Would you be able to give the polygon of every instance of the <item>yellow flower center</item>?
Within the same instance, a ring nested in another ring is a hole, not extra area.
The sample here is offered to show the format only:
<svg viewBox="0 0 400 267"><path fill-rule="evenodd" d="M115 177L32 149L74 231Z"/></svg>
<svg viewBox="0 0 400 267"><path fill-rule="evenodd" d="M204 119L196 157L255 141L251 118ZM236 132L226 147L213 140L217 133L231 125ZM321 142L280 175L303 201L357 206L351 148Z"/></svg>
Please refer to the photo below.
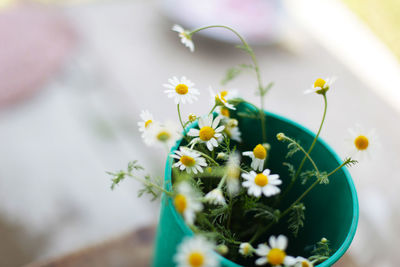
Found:
<svg viewBox="0 0 400 267"><path fill-rule="evenodd" d="M314 88L318 88L317 87L323 88L326 83L327 82L323 79L319 78L315 81L314 86Z"/></svg>
<svg viewBox="0 0 400 267"><path fill-rule="evenodd" d="M195 165L195 163L196 163L194 158L189 156L184 155L184 157L183 155L180 159L180 162L184 165L188 167L191 167Z"/></svg>
<svg viewBox="0 0 400 267"><path fill-rule="evenodd" d="M248 245L247 245L243 247L243 253L244 255L248 255L250 250L250 246Z"/></svg>
<svg viewBox="0 0 400 267"><path fill-rule="evenodd" d="M257 174L254 180L255 184L261 187L263 187L268 184L268 177L262 173L258 173L260 174Z"/></svg>
<svg viewBox="0 0 400 267"><path fill-rule="evenodd" d="M221 99L225 102L226 102L228 101L224 98L228 95L228 92L227 91L223 91L219 94L221 95Z"/></svg>
<svg viewBox="0 0 400 267"><path fill-rule="evenodd" d="M152 120L147 120L145 123L145 128L147 128L152 122Z"/></svg>
<svg viewBox="0 0 400 267"><path fill-rule="evenodd" d="M202 253L198 252L193 252L189 254L188 259L189 265L192 267L199 267L203 265L204 263L204 255Z"/></svg>
<svg viewBox="0 0 400 267"><path fill-rule="evenodd" d="M175 88L176 93L181 94L179 95L184 95L188 93L188 89L189 89L187 85L183 84L178 84Z"/></svg>
<svg viewBox="0 0 400 267"><path fill-rule="evenodd" d="M157 134L157 138L159 141L164 142L168 141L171 136L169 132L166 131L162 131Z"/></svg>
<svg viewBox="0 0 400 267"><path fill-rule="evenodd" d="M267 152L265 148L260 144L259 144L253 149L253 153L256 158L261 159L265 159L267 154Z"/></svg>
<svg viewBox="0 0 400 267"><path fill-rule="evenodd" d="M194 122L196 119L197 118L195 114L191 113L192 114L189 114L188 118L190 122Z"/></svg>
<svg viewBox="0 0 400 267"><path fill-rule="evenodd" d="M182 194L177 194L174 199L174 205L177 211L182 214L186 209L187 205L187 201L186 197Z"/></svg>
<svg viewBox="0 0 400 267"><path fill-rule="evenodd" d="M301 262L301 266L304 267L310 267L310 264L306 261L305 260Z"/></svg>
<svg viewBox="0 0 400 267"><path fill-rule="evenodd" d="M191 36L186 32L181 32L183 33L179 33L179 35L181 38L185 38L186 39L191 40Z"/></svg>
<svg viewBox="0 0 400 267"><path fill-rule="evenodd" d="M216 95L215 98L215 99L218 104L222 104L227 103L227 101L225 97L229 94L228 93L227 91L222 91L221 93Z"/></svg>
<svg viewBox="0 0 400 267"><path fill-rule="evenodd" d="M221 107L221 114L226 117L230 117L230 113L228 108L223 107L222 109Z"/></svg>
<svg viewBox="0 0 400 267"><path fill-rule="evenodd" d="M201 128L199 132L199 138L203 141L208 141L212 138L214 137L215 132L213 128L209 126L205 126Z"/></svg>
<svg viewBox="0 0 400 267"><path fill-rule="evenodd" d="M269 252L267 256L268 262L272 265L282 265L286 256L286 254L283 250L276 248L272 248Z"/></svg>
<svg viewBox="0 0 400 267"><path fill-rule="evenodd" d="M367 137L362 135L358 136L354 141L354 143L357 149L359 150L363 150L367 149L369 145L369 141Z"/></svg>

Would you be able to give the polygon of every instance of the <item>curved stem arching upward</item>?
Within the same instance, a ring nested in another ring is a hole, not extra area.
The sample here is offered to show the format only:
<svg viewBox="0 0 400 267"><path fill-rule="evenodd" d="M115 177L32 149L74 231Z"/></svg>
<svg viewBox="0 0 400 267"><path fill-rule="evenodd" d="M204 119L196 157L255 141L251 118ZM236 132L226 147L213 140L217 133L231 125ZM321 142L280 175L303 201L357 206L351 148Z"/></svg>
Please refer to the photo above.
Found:
<svg viewBox="0 0 400 267"><path fill-rule="evenodd" d="M189 36L192 36L193 34L206 29L213 28L223 28L228 30L232 32L239 38L243 45L243 49L250 55L254 65L254 69L257 77L259 94L260 96L260 110L259 112L262 131L262 138L263 142L266 142L266 129L265 125L264 102L264 94L265 96L264 88L261 77L259 66L255 55L253 50L252 49L245 40L238 32L231 28L227 26L223 25L209 25L211 26L202 27L192 31L189 34Z"/></svg>

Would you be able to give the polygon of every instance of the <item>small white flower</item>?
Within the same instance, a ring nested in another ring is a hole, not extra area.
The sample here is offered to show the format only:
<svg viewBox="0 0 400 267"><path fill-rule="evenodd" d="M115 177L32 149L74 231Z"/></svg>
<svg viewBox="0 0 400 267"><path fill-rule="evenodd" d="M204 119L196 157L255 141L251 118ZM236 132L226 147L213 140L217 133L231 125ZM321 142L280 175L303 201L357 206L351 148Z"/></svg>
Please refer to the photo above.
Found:
<svg viewBox="0 0 400 267"><path fill-rule="evenodd" d="M214 189L205 195L204 200L205 198L205 201L211 204L218 205L226 205L226 202L221 189L217 188L215 189Z"/></svg>
<svg viewBox="0 0 400 267"><path fill-rule="evenodd" d="M222 152L219 152L217 155L216 159L219 160L224 160L228 158L226 157L228 157L226 153Z"/></svg>
<svg viewBox="0 0 400 267"><path fill-rule="evenodd" d="M252 256L254 251L255 251L255 250L250 243L245 242L240 244L239 253L245 256Z"/></svg>
<svg viewBox="0 0 400 267"><path fill-rule="evenodd" d="M153 115L147 110L143 110L140 115L142 121L138 122L139 130L141 132L145 132L147 128L151 126L154 121Z"/></svg>
<svg viewBox="0 0 400 267"><path fill-rule="evenodd" d="M197 152L181 146L179 152L178 150L174 151L174 153L171 157L179 160L172 166L178 168L182 171L186 169L186 172L190 174L191 173L197 174L198 172L202 173L203 171L203 167L207 166L206 160Z"/></svg>
<svg viewBox="0 0 400 267"><path fill-rule="evenodd" d="M315 92L315 93L322 94L326 93L329 89L331 85L335 82L336 78L334 77L330 77L325 80L321 78L318 78L311 87L311 88L304 91L304 94L307 94Z"/></svg>
<svg viewBox="0 0 400 267"><path fill-rule="evenodd" d="M263 169L265 160L267 156L267 151L263 145L262 144L258 144L258 145L254 147L253 151L249 151L241 153L245 156L249 156L252 160L251 167L255 170L262 171Z"/></svg>
<svg viewBox="0 0 400 267"><path fill-rule="evenodd" d="M197 235L193 237L187 237L181 242L177 248L177 252L174 257L175 262L177 267L216 267L220 266L217 256L218 255L213 252L215 245L208 241L202 236Z"/></svg>
<svg viewBox="0 0 400 267"><path fill-rule="evenodd" d="M162 85L168 89L163 91L167 94L168 98L174 98L175 103L178 104L182 103L185 104L186 102L191 103L193 103L193 100L197 100L198 99L196 95L200 94L198 90L192 87L195 85L183 75L180 80L175 76L167 80L170 83Z"/></svg>
<svg viewBox="0 0 400 267"><path fill-rule="evenodd" d="M248 194L256 197L260 197L262 193L267 197L269 197L277 194L281 192L278 186L283 182L279 178L279 174L270 174L270 169L266 169L261 173L257 173L253 171L249 173L243 173L242 176L245 180L242 184L242 186L248 188Z"/></svg>
<svg viewBox="0 0 400 267"><path fill-rule="evenodd" d="M199 201L200 197L197 191L195 191L189 183L185 182L180 182L177 187L177 193L174 198L174 205L176 209L184 218L185 222L189 225L193 225L195 218L195 214L203 209L203 204Z"/></svg>
<svg viewBox="0 0 400 267"><path fill-rule="evenodd" d="M314 266L313 263L312 263L308 260L302 257L296 257L295 259L296 263L295 263L294 267L312 267Z"/></svg>
<svg viewBox="0 0 400 267"><path fill-rule="evenodd" d="M350 138L347 139L350 155L356 159L362 160L365 158L369 158L376 153L377 149L379 149L380 145L379 139L374 129L367 131L360 125L358 124L353 128L349 129Z"/></svg>
<svg viewBox="0 0 400 267"><path fill-rule="evenodd" d="M149 141L148 143L149 145L156 144L162 146L172 147L175 143L181 136L178 125L174 122L170 121L168 121L164 123L166 124L154 123L152 126L149 130L148 137L147 137Z"/></svg>
<svg viewBox="0 0 400 267"><path fill-rule="evenodd" d="M222 117L218 116L214 119L212 113L207 116L200 117L198 121L199 129L191 128L188 133L188 137L189 136L197 137L190 142L190 144L194 144L199 142L201 143L205 143L208 149L211 151L216 147L218 147L218 141L222 139L222 135L221 133L225 127L223 126L218 126Z"/></svg>
<svg viewBox="0 0 400 267"><path fill-rule="evenodd" d="M256 250L256 254L261 257L256 260L256 265L264 265L268 263L273 266L279 266L286 265L293 266L296 262L294 257L286 255L285 249L287 248L287 244L288 242L287 238L283 235L279 235L278 237L272 236L269 239L269 246L264 244L259 244Z"/></svg>
<svg viewBox="0 0 400 267"><path fill-rule="evenodd" d="M178 32L179 36L181 39L182 44L183 44L190 49L191 52L194 52L194 46L190 33L184 29L184 28L179 25L175 24L172 28L173 31Z"/></svg>
<svg viewBox="0 0 400 267"><path fill-rule="evenodd" d="M154 120L153 116L149 111L145 110L143 110L140 115L142 121L138 122L139 130L141 132L142 132L141 136L146 144L149 145L150 145L152 141L151 139L150 130L149 130L152 126L154 124Z"/></svg>
<svg viewBox="0 0 400 267"><path fill-rule="evenodd" d="M241 171L240 166L240 155L237 153L235 153L230 155L226 166L226 170L227 180L226 179L227 185L227 192L231 195L235 195L239 192L240 186L239 180Z"/></svg>
<svg viewBox="0 0 400 267"><path fill-rule="evenodd" d="M231 104L228 101L234 98L237 98L238 94L236 90L229 91L225 90L215 93L211 86L209 89L213 103L220 105L229 109L235 110L237 109ZM226 115L229 115L229 110L227 114L225 110ZM223 110L223 108L221 111L222 114Z"/></svg>
<svg viewBox="0 0 400 267"><path fill-rule="evenodd" d="M194 113L190 113L188 116L188 120L191 122L194 122L197 118L197 117Z"/></svg>
<svg viewBox="0 0 400 267"><path fill-rule="evenodd" d="M229 127L229 124L226 124L225 127L224 131L230 139L231 139L235 141L240 142L242 141L241 137L241 133L238 127L237 126L233 127Z"/></svg>

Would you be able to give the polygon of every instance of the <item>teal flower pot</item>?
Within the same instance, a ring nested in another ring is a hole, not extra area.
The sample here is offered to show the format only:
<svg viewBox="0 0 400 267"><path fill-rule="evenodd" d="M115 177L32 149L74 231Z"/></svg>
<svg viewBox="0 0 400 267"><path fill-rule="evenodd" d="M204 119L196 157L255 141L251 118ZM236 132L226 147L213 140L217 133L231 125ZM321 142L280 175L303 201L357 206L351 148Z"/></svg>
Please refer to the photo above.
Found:
<svg viewBox="0 0 400 267"><path fill-rule="evenodd" d="M331 266L340 259L349 247L356 232L359 211L356 191L350 175L345 167L330 177L330 183L318 185L302 200L306 207L305 216L306 216L305 225L300 231L296 239L288 232L286 224L271 228L273 235L284 234L290 239L287 251L287 255L308 257L314 245L324 237L330 241L330 246L334 252L330 258L316 266L321 267ZM283 181L283 188L288 185L290 179L288 173L287 167L283 166L281 162L289 162L298 166L304 155L299 152L289 159L285 158L287 151L287 144L280 142L276 139L276 134L282 131L286 135L299 141L306 148L310 146L315 136L311 131L292 121L266 111L267 141L271 146L267 167L274 173L278 173ZM153 261L153 267L163 267L176 266L173 260L177 246L185 236L192 236L193 232L184 222L182 217L175 210L172 199L164 195L162 199L160 219L157 231ZM261 141L261 129L259 120L250 116L236 116L243 114L255 115L257 111L251 106L245 103L241 103L237 106L237 111L232 115L238 119L243 141L239 148L242 151L250 150ZM326 143L319 138L311 155L320 170L330 172L340 165L342 161ZM310 184L302 185L298 180L291 192L290 197L281 205L288 205L302 193ZM170 158L166 162L165 175L165 185L166 189L171 189L172 159ZM221 266L241 266L219 255ZM307 162L302 170L311 170L311 165ZM264 236L262 243L268 241L268 236ZM179 141L171 151L178 149Z"/></svg>

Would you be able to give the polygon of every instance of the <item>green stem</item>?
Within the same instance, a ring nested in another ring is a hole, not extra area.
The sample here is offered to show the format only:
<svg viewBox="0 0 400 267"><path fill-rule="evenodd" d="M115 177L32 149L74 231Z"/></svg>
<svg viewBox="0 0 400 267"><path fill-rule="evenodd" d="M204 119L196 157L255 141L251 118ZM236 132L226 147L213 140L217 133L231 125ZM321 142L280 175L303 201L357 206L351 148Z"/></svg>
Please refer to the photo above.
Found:
<svg viewBox="0 0 400 267"><path fill-rule="evenodd" d="M198 150L195 151L198 153L209 160L216 165L219 166L219 163L217 162L212 158L206 154Z"/></svg>
<svg viewBox="0 0 400 267"><path fill-rule="evenodd" d="M141 178L128 173L127 175L129 175L131 177L144 184L150 185L150 186L154 187L163 192L169 196L173 196L173 193L169 191L168 191L163 188L159 186L158 185L146 180Z"/></svg>
<svg viewBox="0 0 400 267"><path fill-rule="evenodd" d="M180 106L179 102L177 105L177 107L178 115L180 123L183 129L185 136L186 134L186 130L181 117Z"/></svg>
<svg viewBox="0 0 400 267"><path fill-rule="evenodd" d="M250 55L254 65L254 70L255 70L258 83L258 89L260 93L260 118L263 138L263 142L266 142L265 116L264 113L264 100L263 85L261 77L260 70L256 57L253 50L252 49L245 40L238 32L231 28L227 26L221 25L209 25L211 26L202 27L192 31L189 34L190 37L195 33L200 31L203 30L211 28L224 28L232 32L239 38L243 45L245 49L249 54Z"/></svg>
<svg viewBox="0 0 400 267"><path fill-rule="evenodd" d="M221 189L225 182L227 177L227 175L224 175L220 181L217 187L217 189Z"/></svg>
<svg viewBox="0 0 400 267"><path fill-rule="evenodd" d="M283 218L293 207L295 205L299 203L314 187L321 182L321 179L317 179L307 190L303 192L303 194L294 201L289 208L287 208L284 212L280 214L279 219Z"/></svg>
<svg viewBox="0 0 400 267"><path fill-rule="evenodd" d="M232 213L233 203L232 198L229 194L229 203L228 212L227 227L228 231L230 229Z"/></svg>
<svg viewBox="0 0 400 267"><path fill-rule="evenodd" d="M339 166L328 174L327 173L327 177L328 177L334 174L335 173L347 164L346 160L345 162L344 162Z"/></svg>
<svg viewBox="0 0 400 267"><path fill-rule="evenodd" d="M213 107L209 113L210 114L212 114L218 105L216 102Z"/></svg>
<svg viewBox="0 0 400 267"><path fill-rule="evenodd" d="M265 228L260 228L260 230L250 239L249 243L251 244L255 242L259 237L260 236L264 233L269 230L269 229L275 222L274 221L270 222Z"/></svg>
<svg viewBox="0 0 400 267"><path fill-rule="evenodd" d="M320 173L316 164L309 154L309 153L305 151L303 147L299 145L296 141L286 136L284 136L283 139L285 139L293 143L305 154L305 158L307 158L311 163L316 171L319 176L320 174Z"/></svg>
<svg viewBox="0 0 400 267"><path fill-rule="evenodd" d="M309 154L310 154L314 147L317 141L322 129L323 125L325 121L327 109L327 99L326 94L323 94L324 100L324 110L322 120L318 131L310 147L307 152ZM294 185L297 179L300 174L303 167L307 158L307 156L305 155L302 160L296 172L289 185L285 190L282 195L280 199L283 199L292 188Z"/></svg>

